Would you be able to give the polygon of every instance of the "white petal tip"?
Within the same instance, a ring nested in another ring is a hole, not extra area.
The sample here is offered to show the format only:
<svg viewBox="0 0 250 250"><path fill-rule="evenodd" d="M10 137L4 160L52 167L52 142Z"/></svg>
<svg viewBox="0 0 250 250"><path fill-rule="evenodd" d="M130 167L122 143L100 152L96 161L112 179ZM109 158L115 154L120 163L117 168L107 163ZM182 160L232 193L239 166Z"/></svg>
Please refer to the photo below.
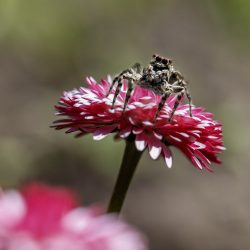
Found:
<svg viewBox="0 0 250 250"><path fill-rule="evenodd" d="M143 123L142 121L143 125L149 126L153 126L154 124L149 121L143 121Z"/></svg>
<svg viewBox="0 0 250 250"><path fill-rule="evenodd" d="M142 140L143 141L140 141L136 140L135 143L136 147L138 151L143 151L144 150L146 146L146 142Z"/></svg>
<svg viewBox="0 0 250 250"><path fill-rule="evenodd" d="M122 134L120 134L121 139L122 138L126 138L132 133L130 131Z"/></svg>
<svg viewBox="0 0 250 250"><path fill-rule="evenodd" d="M115 113L115 111L112 107L112 109L109 109L110 114L111 113Z"/></svg>
<svg viewBox="0 0 250 250"><path fill-rule="evenodd" d="M93 140L97 141L101 140L107 136L107 134L98 134L93 136Z"/></svg>
<svg viewBox="0 0 250 250"><path fill-rule="evenodd" d="M161 147L154 147L154 146L150 149L149 153L152 159L155 160L159 157L162 149Z"/></svg>
<svg viewBox="0 0 250 250"><path fill-rule="evenodd" d="M170 156L171 157L166 157L165 160L166 164L169 169L172 167L172 157Z"/></svg>
<svg viewBox="0 0 250 250"><path fill-rule="evenodd" d="M216 146L217 149L222 150L226 150L226 147L222 146Z"/></svg>
<svg viewBox="0 0 250 250"><path fill-rule="evenodd" d="M201 171L203 169L202 165L199 159L194 156L193 158L195 166L199 168Z"/></svg>

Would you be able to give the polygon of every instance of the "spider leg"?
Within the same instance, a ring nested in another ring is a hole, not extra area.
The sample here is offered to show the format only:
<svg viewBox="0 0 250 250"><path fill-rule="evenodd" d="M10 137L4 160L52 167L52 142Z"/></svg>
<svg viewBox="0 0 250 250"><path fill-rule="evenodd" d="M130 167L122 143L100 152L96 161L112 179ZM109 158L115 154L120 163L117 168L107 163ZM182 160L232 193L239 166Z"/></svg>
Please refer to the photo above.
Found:
<svg viewBox="0 0 250 250"><path fill-rule="evenodd" d="M171 94L170 92L166 92L162 97L157 109L157 110L154 117L153 122L155 122L157 117L158 117L159 112L160 112L164 105L167 99L170 95Z"/></svg>
<svg viewBox="0 0 250 250"><path fill-rule="evenodd" d="M122 112L123 114L125 110L129 100L130 99L133 88L133 83L129 78L128 80L128 89L126 93L125 102L124 101L123 112Z"/></svg>
<svg viewBox="0 0 250 250"><path fill-rule="evenodd" d="M118 84L115 91L114 97L112 103L112 109L114 105L117 97L120 92L120 90L122 86L123 82L122 84L123 77L120 77L118 80Z"/></svg>
<svg viewBox="0 0 250 250"><path fill-rule="evenodd" d="M191 108L192 103L192 99L190 94L187 88L185 86L185 93L189 103L189 109L190 117L192 117L192 106Z"/></svg>
<svg viewBox="0 0 250 250"><path fill-rule="evenodd" d="M107 94L106 97L108 97L112 90L116 82L119 82L119 80L122 76L123 77L124 74L130 71L130 69L125 69L127 70L124 70L118 75L114 78Z"/></svg>
<svg viewBox="0 0 250 250"><path fill-rule="evenodd" d="M142 67L140 63L135 63L132 67L132 69L134 69L136 73L140 73L138 74L142 73Z"/></svg>
<svg viewBox="0 0 250 250"><path fill-rule="evenodd" d="M180 101L182 98L184 94L184 92L182 92L178 94L177 97L176 102L175 100L174 106L169 118L169 123L171 121L174 114L176 110L180 103Z"/></svg>
<svg viewBox="0 0 250 250"><path fill-rule="evenodd" d="M107 97L108 97L112 90L115 84L119 78L118 76L113 79L115 80L113 80L108 92L106 96Z"/></svg>

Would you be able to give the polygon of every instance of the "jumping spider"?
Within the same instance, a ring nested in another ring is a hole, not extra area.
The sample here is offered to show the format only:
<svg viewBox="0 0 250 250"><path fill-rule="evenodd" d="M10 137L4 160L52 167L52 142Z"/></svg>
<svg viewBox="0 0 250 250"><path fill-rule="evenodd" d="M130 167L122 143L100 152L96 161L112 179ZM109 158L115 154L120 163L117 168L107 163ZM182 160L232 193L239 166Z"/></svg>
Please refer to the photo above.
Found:
<svg viewBox="0 0 250 250"><path fill-rule="evenodd" d="M191 97L187 87L187 83L184 79L180 72L176 71L172 64L172 60L162 57L158 55L153 55L152 59L147 67L142 68L140 64L136 63L132 68L124 70L118 75L114 79L111 85L107 95L108 96L116 83L117 85L112 103L112 109L122 86L124 78L127 81L128 87L123 108L123 112L125 111L128 101L131 96L132 91L135 85L148 89L152 90L156 94L162 96L156 112L154 118L154 123L166 100L170 95L175 94L178 96L174 104L174 106L169 118L170 122L182 98L185 94L188 100L189 104L189 109L190 117L192 116L191 107Z"/></svg>

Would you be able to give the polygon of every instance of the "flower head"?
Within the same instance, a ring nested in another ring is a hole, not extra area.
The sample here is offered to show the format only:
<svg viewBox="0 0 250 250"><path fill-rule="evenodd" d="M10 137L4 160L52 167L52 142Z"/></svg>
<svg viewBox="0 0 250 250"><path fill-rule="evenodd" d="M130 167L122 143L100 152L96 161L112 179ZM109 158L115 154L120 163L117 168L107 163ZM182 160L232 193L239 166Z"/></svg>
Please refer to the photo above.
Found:
<svg viewBox="0 0 250 250"><path fill-rule="evenodd" d="M205 112L203 108L192 106L192 117L190 117L188 105L181 103L178 107L171 121L169 120L175 101L175 96L169 97L154 123L153 119L161 97L156 95L151 91L140 87L136 87L129 101L125 111L123 113L123 107L127 89L126 81L123 82L122 89L112 109L112 103L114 92L107 96L108 91L111 83L111 79L103 80L99 84L91 77L87 78L88 88L82 87L64 93L60 100L59 104L55 107L59 116L63 116L66 118L55 121L55 129L62 129L67 128L67 133L74 132L78 132L78 137L88 133L92 133L95 140L100 140L112 133L121 138L134 137L136 148L141 151L148 147L151 158L155 160L162 154L168 167L172 167L172 155L169 146L174 146L181 150L191 161L197 168L211 170L210 166L211 162L220 163L220 159L216 156L224 149L222 139L222 127L220 123L214 120L211 113Z"/></svg>
<svg viewBox="0 0 250 250"><path fill-rule="evenodd" d="M39 184L34 184L26 187L23 192L13 191L6 191L1 193L0 198L0 249L3 250L115 250L119 249L124 250L146 250L147 248L143 237L134 229L112 215L103 215L98 208L90 208L76 207L77 203L73 194L69 191L63 188L54 188Z"/></svg>

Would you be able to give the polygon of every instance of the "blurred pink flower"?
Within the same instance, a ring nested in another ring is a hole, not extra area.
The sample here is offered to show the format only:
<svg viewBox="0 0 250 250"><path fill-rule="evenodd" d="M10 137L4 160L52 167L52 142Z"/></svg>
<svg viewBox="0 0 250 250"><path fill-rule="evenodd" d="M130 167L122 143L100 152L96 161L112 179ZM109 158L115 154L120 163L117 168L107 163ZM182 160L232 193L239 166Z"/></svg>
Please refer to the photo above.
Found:
<svg viewBox="0 0 250 250"><path fill-rule="evenodd" d="M174 114L172 121L168 121L170 115L176 98L172 96L168 98L155 123L152 122L161 97L156 95L151 91L140 87L136 87L122 116L122 112L127 88L125 81L113 109L111 108L114 91L107 97L106 96L112 79L106 80L102 80L99 85L93 78L87 78L88 88L81 87L65 93L61 98L59 104L55 107L59 116L65 116L65 119L56 120L54 127L58 129L68 128L67 133L74 132L78 132L78 136L93 132L93 138L99 141L111 133L115 133L116 137L125 138L132 135L135 139L135 144L138 150L142 151L147 147L150 155L152 159L156 159L162 154L169 169L172 165L172 155L169 146L174 146L181 150L192 162L197 168L201 169L205 168L210 171L210 162L221 163L217 156L224 149L222 139L222 127L220 123L214 120L211 113L205 112L203 108L192 106L192 118L189 114L189 106L181 103Z"/></svg>
<svg viewBox="0 0 250 250"><path fill-rule="evenodd" d="M119 250L147 250L144 238L134 229L112 215L104 215L96 208L84 208L80 207L76 208L77 203L73 194L68 190L61 188L54 188L43 185L34 184L26 187L22 192L14 191L10 191L2 192L0 196L0 249L3 250Z"/></svg>

